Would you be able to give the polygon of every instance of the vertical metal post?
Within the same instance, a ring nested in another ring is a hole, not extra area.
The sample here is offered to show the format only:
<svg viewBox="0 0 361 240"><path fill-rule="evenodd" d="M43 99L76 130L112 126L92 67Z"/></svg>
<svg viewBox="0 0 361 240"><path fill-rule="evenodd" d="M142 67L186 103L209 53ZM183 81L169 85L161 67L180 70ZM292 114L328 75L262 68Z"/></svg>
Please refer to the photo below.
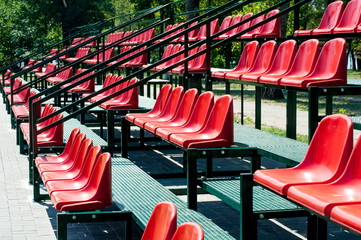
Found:
<svg viewBox="0 0 361 240"><path fill-rule="evenodd" d="M331 95L327 95L326 98L326 115L331 115L333 111L333 97Z"/></svg>
<svg viewBox="0 0 361 240"><path fill-rule="evenodd" d="M261 129L261 87L257 86L255 88L255 128L260 129Z"/></svg>
<svg viewBox="0 0 361 240"><path fill-rule="evenodd" d="M107 135L108 151L112 154L114 153L115 143L115 136L114 127L115 129L114 120L114 111L110 110L108 110L106 111L107 117Z"/></svg>
<svg viewBox="0 0 361 240"><path fill-rule="evenodd" d="M187 198L188 208L190 209L197 210L197 159L194 158L190 156L189 152L186 152L184 155L186 159L187 165L187 170L186 168L187 176Z"/></svg>
<svg viewBox="0 0 361 240"><path fill-rule="evenodd" d="M309 90L308 102L309 106L308 105L309 111L309 117L308 115L309 127L308 135L309 143L311 140L313 135L316 130L318 123L319 102L318 89L317 87L316 87L310 87Z"/></svg>
<svg viewBox="0 0 361 240"><path fill-rule="evenodd" d="M244 84L241 84L241 123L243 126L244 122Z"/></svg>
<svg viewBox="0 0 361 240"><path fill-rule="evenodd" d="M57 216L57 239L60 240L66 240L67 238L67 214L65 213L58 213Z"/></svg>
<svg viewBox="0 0 361 240"><path fill-rule="evenodd" d="M212 178L213 176L213 158L211 157L207 157L206 160L206 177L208 178Z"/></svg>
<svg viewBox="0 0 361 240"><path fill-rule="evenodd" d="M296 139L296 135L297 131L296 132L297 124L297 92L293 90L288 90L287 93L287 100L286 117L287 121L286 125L286 136L293 139Z"/></svg>
<svg viewBox="0 0 361 240"><path fill-rule="evenodd" d="M130 124L123 116L121 119L121 151L122 157L127 158L128 156L128 140L130 132Z"/></svg>
<svg viewBox="0 0 361 240"><path fill-rule="evenodd" d="M210 39L211 32L210 34L211 28L211 22L207 22L206 27L206 65L206 74L205 78L207 87L208 88L212 89L212 85L211 70L211 47L211 37ZM199 88L201 88L201 80L200 83Z"/></svg>
<svg viewBox="0 0 361 240"><path fill-rule="evenodd" d="M241 174L240 183L240 240L257 239L257 221L254 216L253 211L253 174Z"/></svg>

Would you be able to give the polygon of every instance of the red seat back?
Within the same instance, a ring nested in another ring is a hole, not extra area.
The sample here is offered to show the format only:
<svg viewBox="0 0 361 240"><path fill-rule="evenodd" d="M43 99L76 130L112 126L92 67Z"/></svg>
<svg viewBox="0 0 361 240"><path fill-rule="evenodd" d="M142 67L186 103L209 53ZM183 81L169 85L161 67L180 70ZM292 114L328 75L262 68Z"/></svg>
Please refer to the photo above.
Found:
<svg viewBox="0 0 361 240"><path fill-rule="evenodd" d="M143 234L141 240L171 240L176 230L177 224L177 210L175 204L168 202L161 202L156 205L151 215Z"/></svg>
<svg viewBox="0 0 361 240"><path fill-rule="evenodd" d="M331 30L337 26L340 21L340 19L344 9L344 5L342 1L336 1L331 3L327 6L327 7L317 28L313 30L312 29L312 34L315 35L325 33L331 33Z"/></svg>
<svg viewBox="0 0 361 240"><path fill-rule="evenodd" d="M263 14L264 15L260 15L260 16L253 19L250 24L249 27L254 25L264 20L265 19L265 15ZM247 35L258 34L260 31L262 27L262 25L248 32L244 35L240 36L242 37L246 37L244 36L250 37L248 36Z"/></svg>
<svg viewBox="0 0 361 240"><path fill-rule="evenodd" d="M248 28L249 28L249 27L251 24L252 20L250 21L249 21L245 23L240 25L237 29L237 33L242 31ZM244 15L242 19L242 21L246 20L248 18L253 16L253 13L248 13Z"/></svg>
<svg viewBox="0 0 361 240"><path fill-rule="evenodd" d="M261 29L257 35L257 37L280 37L280 17L277 18L268 22L263 25ZM266 19L280 12L279 11L278 9L277 9L271 11L267 14Z"/></svg>
<svg viewBox="0 0 361 240"><path fill-rule="evenodd" d="M254 62L255 58L258 53L259 48L259 44L257 41L253 41L246 44L242 52L237 66L232 70L237 71L246 71L251 68Z"/></svg>
<svg viewBox="0 0 361 240"><path fill-rule="evenodd" d="M179 107L172 121L181 121L184 123L188 120L195 104L198 97L198 90L194 88L186 91L179 105Z"/></svg>
<svg viewBox="0 0 361 240"><path fill-rule="evenodd" d="M162 112L163 112L167 102L170 94L172 91L172 86L171 84L167 84L162 87L151 111L147 112L150 114L153 114L158 115Z"/></svg>
<svg viewBox="0 0 361 240"><path fill-rule="evenodd" d="M261 46L259 50L252 66L248 71L248 72L253 73L253 72L258 73L262 73L266 71L270 66L273 60L276 50L276 42L272 40L268 41L261 45Z"/></svg>
<svg viewBox="0 0 361 240"><path fill-rule="evenodd" d="M314 39L310 39L302 43L299 47L290 70L286 75L287 76L300 76L302 77L308 75L313 69L320 50L320 44L318 40Z"/></svg>
<svg viewBox="0 0 361 240"><path fill-rule="evenodd" d="M172 240L203 240L204 238L204 232L202 228L199 224L192 222L188 222L186 223L182 223L177 229L174 235L173 236Z"/></svg>
<svg viewBox="0 0 361 240"><path fill-rule="evenodd" d="M273 62L270 68L266 73L267 74L283 74L287 72L290 68L295 56L297 49L297 42L294 40L288 40L286 41L281 43L276 52L275 55Z"/></svg>
<svg viewBox="0 0 361 240"><path fill-rule="evenodd" d="M333 31L333 33L353 32L357 32L357 27L360 23L361 17L361 1L357 0L351 0L347 5L343 13L339 23Z"/></svg>
<svg viewBox="0 0 361 240"><path fill-rule="evenodd" d="M229 26L231 26L235 25L235 24L240 22L242 19L242 14L238 14L240 15L235 15L237 16L233 17L232 21L231 21ZM229 35L230 36L235 34L236 33L237 33L239 26L237 29L237 27L225 33L225 35Z"/></svg>
<svg viewBox="0 0 361 240"><path fill-rule="evenodd" d="M166 107L165 105L163 112L157 117L167 117L174 116L179 106L180 100L182 99L184 92L184 88L181 86L179 86L172 90L172 92L171 92L167 102L166 103Z"/></svg>
<svg viewBox="0 0 361 240"><path fill-rule="evenodd" d="M72 149L75 142L75 140L80 133L80 129L78 128L74 128L71 133L69 137L67 142L63 151L59 156L61 158L63 156L70 156L71 152Z"/></svg>
<svg viewBox="0 0 361 240"><path fill-rule="evenodd" d="M232 16L228 16L224 18L222 22L220 28L219 26L219 31L221 31L229 27L232 20Z"/></svg>
<svg viewBox="0 0 361 240"><path fill-rule="evenodd" d="M45 70L45 73L49 73L54 71L56 68L56 64L50 63L48 63Z"/></svg>

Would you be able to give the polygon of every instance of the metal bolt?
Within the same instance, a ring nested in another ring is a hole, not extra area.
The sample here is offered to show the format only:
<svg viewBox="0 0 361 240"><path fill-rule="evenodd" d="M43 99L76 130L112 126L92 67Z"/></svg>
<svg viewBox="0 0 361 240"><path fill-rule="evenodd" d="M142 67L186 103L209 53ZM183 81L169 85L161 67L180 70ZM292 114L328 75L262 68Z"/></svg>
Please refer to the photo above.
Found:
<svg viewBox="0 0 361 240"><path fill-rule="evenodd" d="M262 215L261 213L259 216L260 219L263 219L264 217L263 213Z"/></svg>
<svg viewBox="0 0 361 240"><path fill-rule="evenodd" d="M327 91L327 89L322 89L324 90L322 91L326 93Z"/></svg>
<svg viewBox="0 0 361 240"><path fill-rule="evenodd" d="M93 214L92 217L94 220L96 217L96 215Z"/></svg>
<svg viewBox="0 0 361 240"><path fill-rule="evenodd" d="M75 220L76 218L76 216L72 216L72 219Z"/></svg>
<svg viewBox="0 0 361 240"><path fill-rule="evenodd" d="M222 149L221 154L224 155L225 153L224 149L223 151Z"/></svg>
<svg viewBox="0 0 361 240"><path fill-rule="evenodd" d="M206 151L203 151L202 154L205 155L206 155Z"/></svg>
<svg viewBox="0 0 361 240"><path fill-rule="evenodd" d="M343 92L346 90L343 88L341 88L340 91Z"/></svg>

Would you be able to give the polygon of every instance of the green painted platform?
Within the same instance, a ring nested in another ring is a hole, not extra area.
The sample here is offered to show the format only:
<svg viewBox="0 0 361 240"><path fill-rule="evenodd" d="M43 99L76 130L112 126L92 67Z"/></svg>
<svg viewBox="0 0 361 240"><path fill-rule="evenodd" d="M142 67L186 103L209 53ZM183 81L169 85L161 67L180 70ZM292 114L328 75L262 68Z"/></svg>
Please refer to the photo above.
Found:
<svg viewBox="0 0 361 240"><path fill-rule="evenodd" d="M129 160L125 158L115 157L112 158L113 200L118 207L125 210L130 211L134 214L134 219L139 226L144 229L154 207L158 203L164 201L171 201L176 204L178 211L178 224L190 221L198 222L203 228L205 232L205 239L223 240L234 239L234 238L203 215L195 211L188 209L186 203L181 200L174 194Z"/></svg>
<svg viewBox="0 0 361 240"><path fill-rule="evenodd" d="M302 161L306 153L309 144L303 142L270 133L246 126L238 124L234 124L234 140L236 145L241 146L253 147L258 149L258 153L263 156L279 161L291 166L296 165Z"/></svg>

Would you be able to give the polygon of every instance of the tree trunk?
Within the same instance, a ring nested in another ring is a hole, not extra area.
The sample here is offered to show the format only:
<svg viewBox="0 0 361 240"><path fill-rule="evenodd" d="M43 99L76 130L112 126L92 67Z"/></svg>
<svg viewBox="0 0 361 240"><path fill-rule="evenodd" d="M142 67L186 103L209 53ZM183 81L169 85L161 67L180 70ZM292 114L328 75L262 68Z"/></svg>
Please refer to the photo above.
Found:
<svg viewBox="0 0 361 240"><path fill-rule="evenodd" d="M200 0L186 0L185 7L185 11L188 12L192 11L199 10L199 4ZM188 15L187 16L187 20L189 20L197 16L199 14L193 13Z"/></svg>

